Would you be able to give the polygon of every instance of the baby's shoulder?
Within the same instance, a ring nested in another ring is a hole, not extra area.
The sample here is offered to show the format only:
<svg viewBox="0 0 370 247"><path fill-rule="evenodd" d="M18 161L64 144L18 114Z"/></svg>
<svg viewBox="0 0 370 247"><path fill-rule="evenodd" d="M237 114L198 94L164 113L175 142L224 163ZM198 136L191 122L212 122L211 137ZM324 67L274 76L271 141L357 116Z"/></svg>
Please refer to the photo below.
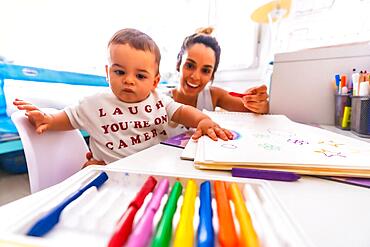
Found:
<svg viewBox="0 0 370 247"><path fill-rule="evenodd" d="M172 94L170 95L167 93L163 92L159 92L155 91L156 92L152 92L152 96L155 101L161 100L162 101L166 104L167 104L174 101Z"/></svg>

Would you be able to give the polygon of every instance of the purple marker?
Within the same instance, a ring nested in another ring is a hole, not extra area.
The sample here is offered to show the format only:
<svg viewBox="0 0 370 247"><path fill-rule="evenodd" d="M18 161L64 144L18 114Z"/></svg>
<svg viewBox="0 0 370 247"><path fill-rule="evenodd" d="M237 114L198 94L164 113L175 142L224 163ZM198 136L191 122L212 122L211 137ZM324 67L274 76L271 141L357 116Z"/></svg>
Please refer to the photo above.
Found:
<svg viewBox="0 0 370 247"><path fill-rule="evenodd" d="M161 205L161 201L164 195L168 192L169 186L169 179L163 179L159 184L147 206L143 215L135 226L134 230L129 238L128 242L126 247L143 247L147 246L151 237L153 229L153 221L155 214Z"/></svg>
<svg viewBox="0 0 370 247"><path fill-rule="evenodd" d="M260 179L272 180L281 181L295 181L299 179L300 175L297 174L292 172L279 171L267 170L254 169L248 168L232 168L232 176L235 177L253 178Z"/></svg>

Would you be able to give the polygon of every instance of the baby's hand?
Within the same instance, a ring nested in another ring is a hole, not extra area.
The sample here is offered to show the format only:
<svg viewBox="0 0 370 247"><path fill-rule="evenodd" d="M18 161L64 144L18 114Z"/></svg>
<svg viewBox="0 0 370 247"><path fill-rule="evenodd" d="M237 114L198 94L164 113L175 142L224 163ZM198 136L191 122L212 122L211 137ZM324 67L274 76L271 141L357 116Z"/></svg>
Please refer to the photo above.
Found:
<svg viewBox="0 0 370 247"><path fill-rule="evenodd" d="M207 135L212 139L216 141L217 141L218 137L226 141L230 139L233 139L233 135L229 130L222 128L217 124L214 122L209 118L205 118L199 122L198 126L196 131L192 137L194 140L198 139L203 135Z"/></svg>
<svg viewBox="0 0 370 247"><path fill-rule="evenodd" d="M25 115L27 116L29 120L36 128L36 132L39 134L41 134L49 128L49 125L52 120L53 117L50 115L43 112L39 110L35 110L31 111L26 111Z"/></svg>
<svg viewBox="0 0 370 247"><path fill-rule="evenodd" d="M20 99L15 99L13 102L14 105L20 110L32 111L33 110L38 110L40 109L31 103Z"/></svg>
<svg viewBox="0 0 370 247"><path fill-rule="evenodd" d="M268 113L269 107L268 97L267 92L267 87L264 85L258 87L254 87L246 91L247 95L242 98L243 103L246 108L255 113Z"/></svg>
<svg viewBox="0 0 370 247"><path fill-rule="evenodd" d="M40 134L47 130L52 119L52 116L43 112L39 110L39 108L32 104L23 100L15 99L12 103L20 110L24 110L26 111L25 115L27 116L29 120L36 128L36 132Z"/></svg>
<svg viewBox="0 0 370 247"><path fill-rule="evenodd" d="M87 161L84 163L82 168L84 168L91 165L104 165L105 167L106 163L103 161L97 160L93 158L93 156L91 152L87 152L89 153L86 153L86 157Z"/></svg>

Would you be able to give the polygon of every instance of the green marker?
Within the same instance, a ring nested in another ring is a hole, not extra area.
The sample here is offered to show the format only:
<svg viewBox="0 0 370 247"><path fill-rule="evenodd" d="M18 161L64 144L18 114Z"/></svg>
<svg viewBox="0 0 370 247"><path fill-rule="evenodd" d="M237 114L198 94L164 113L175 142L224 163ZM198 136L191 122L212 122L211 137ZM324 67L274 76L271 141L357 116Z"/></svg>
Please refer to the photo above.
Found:
<svg viewBox="0 0 370 247"><path fill-rule="evenodd" d="M177 202L182 192L182 187L181 183L177 181L174 185L172 189L169 197L163 210L163 213L159 223L152 241L152 247L160 247L169 246L170 244L172 233L172 220L177 208Z"/></svg>

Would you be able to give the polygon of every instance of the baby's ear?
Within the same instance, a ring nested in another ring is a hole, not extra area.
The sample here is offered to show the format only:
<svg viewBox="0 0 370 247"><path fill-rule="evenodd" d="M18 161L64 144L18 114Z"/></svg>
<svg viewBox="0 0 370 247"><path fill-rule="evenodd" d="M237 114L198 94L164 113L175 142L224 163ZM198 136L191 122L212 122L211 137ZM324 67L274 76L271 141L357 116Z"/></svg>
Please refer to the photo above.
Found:
<svg viewBox="0 0 370 247"><path fill-rule="evenodd" d="M160 81L160 74L158 73L154 79L153 83L152 90L156 89L156 88L158 85Z"/></svg>

